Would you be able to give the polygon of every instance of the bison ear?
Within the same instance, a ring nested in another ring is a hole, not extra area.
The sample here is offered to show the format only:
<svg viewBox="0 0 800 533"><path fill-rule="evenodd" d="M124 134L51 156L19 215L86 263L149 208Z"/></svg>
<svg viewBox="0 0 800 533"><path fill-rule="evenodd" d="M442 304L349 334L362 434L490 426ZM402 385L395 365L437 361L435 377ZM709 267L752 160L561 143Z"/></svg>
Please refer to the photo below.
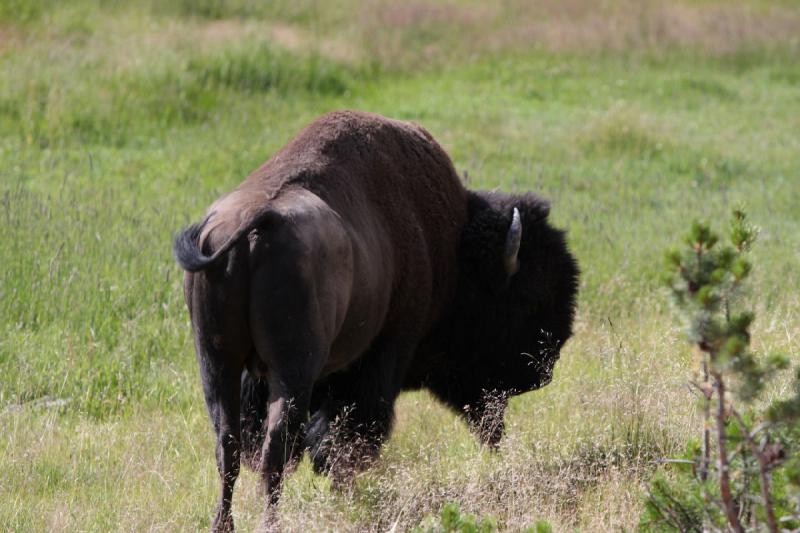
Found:
<svg viewBox="0 0 800 533"><path fill-rule="evenodd" d="M519 269L518 253L520 248L522 232L522 227L520 215L516 206L513 211L512 221L507 233L505 244L503 261L506 272L509 277L514 275Z"/></svg>

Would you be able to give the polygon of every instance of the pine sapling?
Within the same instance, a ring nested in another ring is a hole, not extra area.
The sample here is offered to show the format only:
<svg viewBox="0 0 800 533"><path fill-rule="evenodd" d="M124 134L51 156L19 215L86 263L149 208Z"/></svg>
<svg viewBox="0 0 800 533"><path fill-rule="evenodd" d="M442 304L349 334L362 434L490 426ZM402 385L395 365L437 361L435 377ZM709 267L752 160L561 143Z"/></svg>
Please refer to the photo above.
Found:
<svg viewBox="0 0 800 533"><path fill-rule="evenodd" d="M685 248L668 253L668 283L677 304L689 323L689 337L700 359L700 373L691 384L700 394L704 424L699 453L692 453L689 460L666 461L692 464L692 477L698 495L685 487L678 490L663 479L657 479L651 486L644 525L657 525L683 530L727 529L738 532L751 528L763 528L774 533L794 523L798 517L784 491L792 476L781 475L781 491L774 490L773 471L786 463L788 449L796 447L792 431L784 430L800 417L800 370L794 397L776 403L761 416L754 415L753 405L776 372L788 367L788 360L782 356L758 357L749 349L754 312L740 309L742 291L752 269L747 254L758 233L748 221L744 210L735 209L730 226L728 242L723 243L707 224L695 222L685 241Z"/></svg>

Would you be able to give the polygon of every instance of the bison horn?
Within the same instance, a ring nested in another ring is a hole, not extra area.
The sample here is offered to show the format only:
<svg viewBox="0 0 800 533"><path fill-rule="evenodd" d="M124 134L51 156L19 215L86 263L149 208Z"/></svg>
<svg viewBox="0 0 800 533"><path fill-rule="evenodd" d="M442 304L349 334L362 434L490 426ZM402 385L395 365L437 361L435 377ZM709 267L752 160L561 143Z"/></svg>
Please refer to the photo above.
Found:
<svg viewBox="0 0 800 533"><path fill-rule="evenodd" d="M518 209L514 207L512 221L507 234L506 238L504 254L504 266L507 273L510 276L514 275L519 269L518 253L520 248L522 232L522 227L520 215Z"/></svg>

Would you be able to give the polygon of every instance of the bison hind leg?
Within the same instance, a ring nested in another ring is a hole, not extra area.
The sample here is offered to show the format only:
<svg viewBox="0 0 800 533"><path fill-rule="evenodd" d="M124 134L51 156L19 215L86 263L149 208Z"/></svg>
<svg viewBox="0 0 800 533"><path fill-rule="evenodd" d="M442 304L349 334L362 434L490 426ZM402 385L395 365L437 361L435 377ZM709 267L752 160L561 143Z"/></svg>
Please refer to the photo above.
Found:
<svg viewBox="0 0 800 533"><path fill-rule="evenodd" d="M241 376L241 406L240 410L241 430L241 461L250 469L257 472L261 461L261 452L265 438L264 421L267 415L269 400L269 387L267 379L257 378L245 369Z"/></svg>

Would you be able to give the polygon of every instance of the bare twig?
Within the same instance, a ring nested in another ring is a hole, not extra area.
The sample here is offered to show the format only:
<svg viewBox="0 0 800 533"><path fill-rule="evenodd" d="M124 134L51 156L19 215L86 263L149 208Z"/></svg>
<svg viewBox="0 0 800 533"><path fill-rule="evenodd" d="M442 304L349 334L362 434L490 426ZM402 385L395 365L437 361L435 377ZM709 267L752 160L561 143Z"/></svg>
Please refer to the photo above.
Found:
<svg viewBox="0 0 800 533"><path fill-rule="evenodd" d="M775 533L779 531L770 494L770 481L769 474L770 466L763 452L758 445L753 436L762 429L763 424L759 425L756 429L750 432L741 416L735 409L731 409L732 414L736 417L743 430L747 442L750 447L751 451L758 462L760 479L760 489L768 525L770 533Z"/></svg>
<svg viewBox="0 0 800 533"><path fill-rule="evenodd" d="M703 370L703 384L706 387L700 387L704 395L703 410L704 417L703 420L703 446L701 463L700 468L700 478L703 483L708 479L708 472L710 461L710 430L711 408L711 398L714 390L708 386L709 381L708 362L704 357L702 364ZM704 499L707 497L704 493Z"/></svg>

